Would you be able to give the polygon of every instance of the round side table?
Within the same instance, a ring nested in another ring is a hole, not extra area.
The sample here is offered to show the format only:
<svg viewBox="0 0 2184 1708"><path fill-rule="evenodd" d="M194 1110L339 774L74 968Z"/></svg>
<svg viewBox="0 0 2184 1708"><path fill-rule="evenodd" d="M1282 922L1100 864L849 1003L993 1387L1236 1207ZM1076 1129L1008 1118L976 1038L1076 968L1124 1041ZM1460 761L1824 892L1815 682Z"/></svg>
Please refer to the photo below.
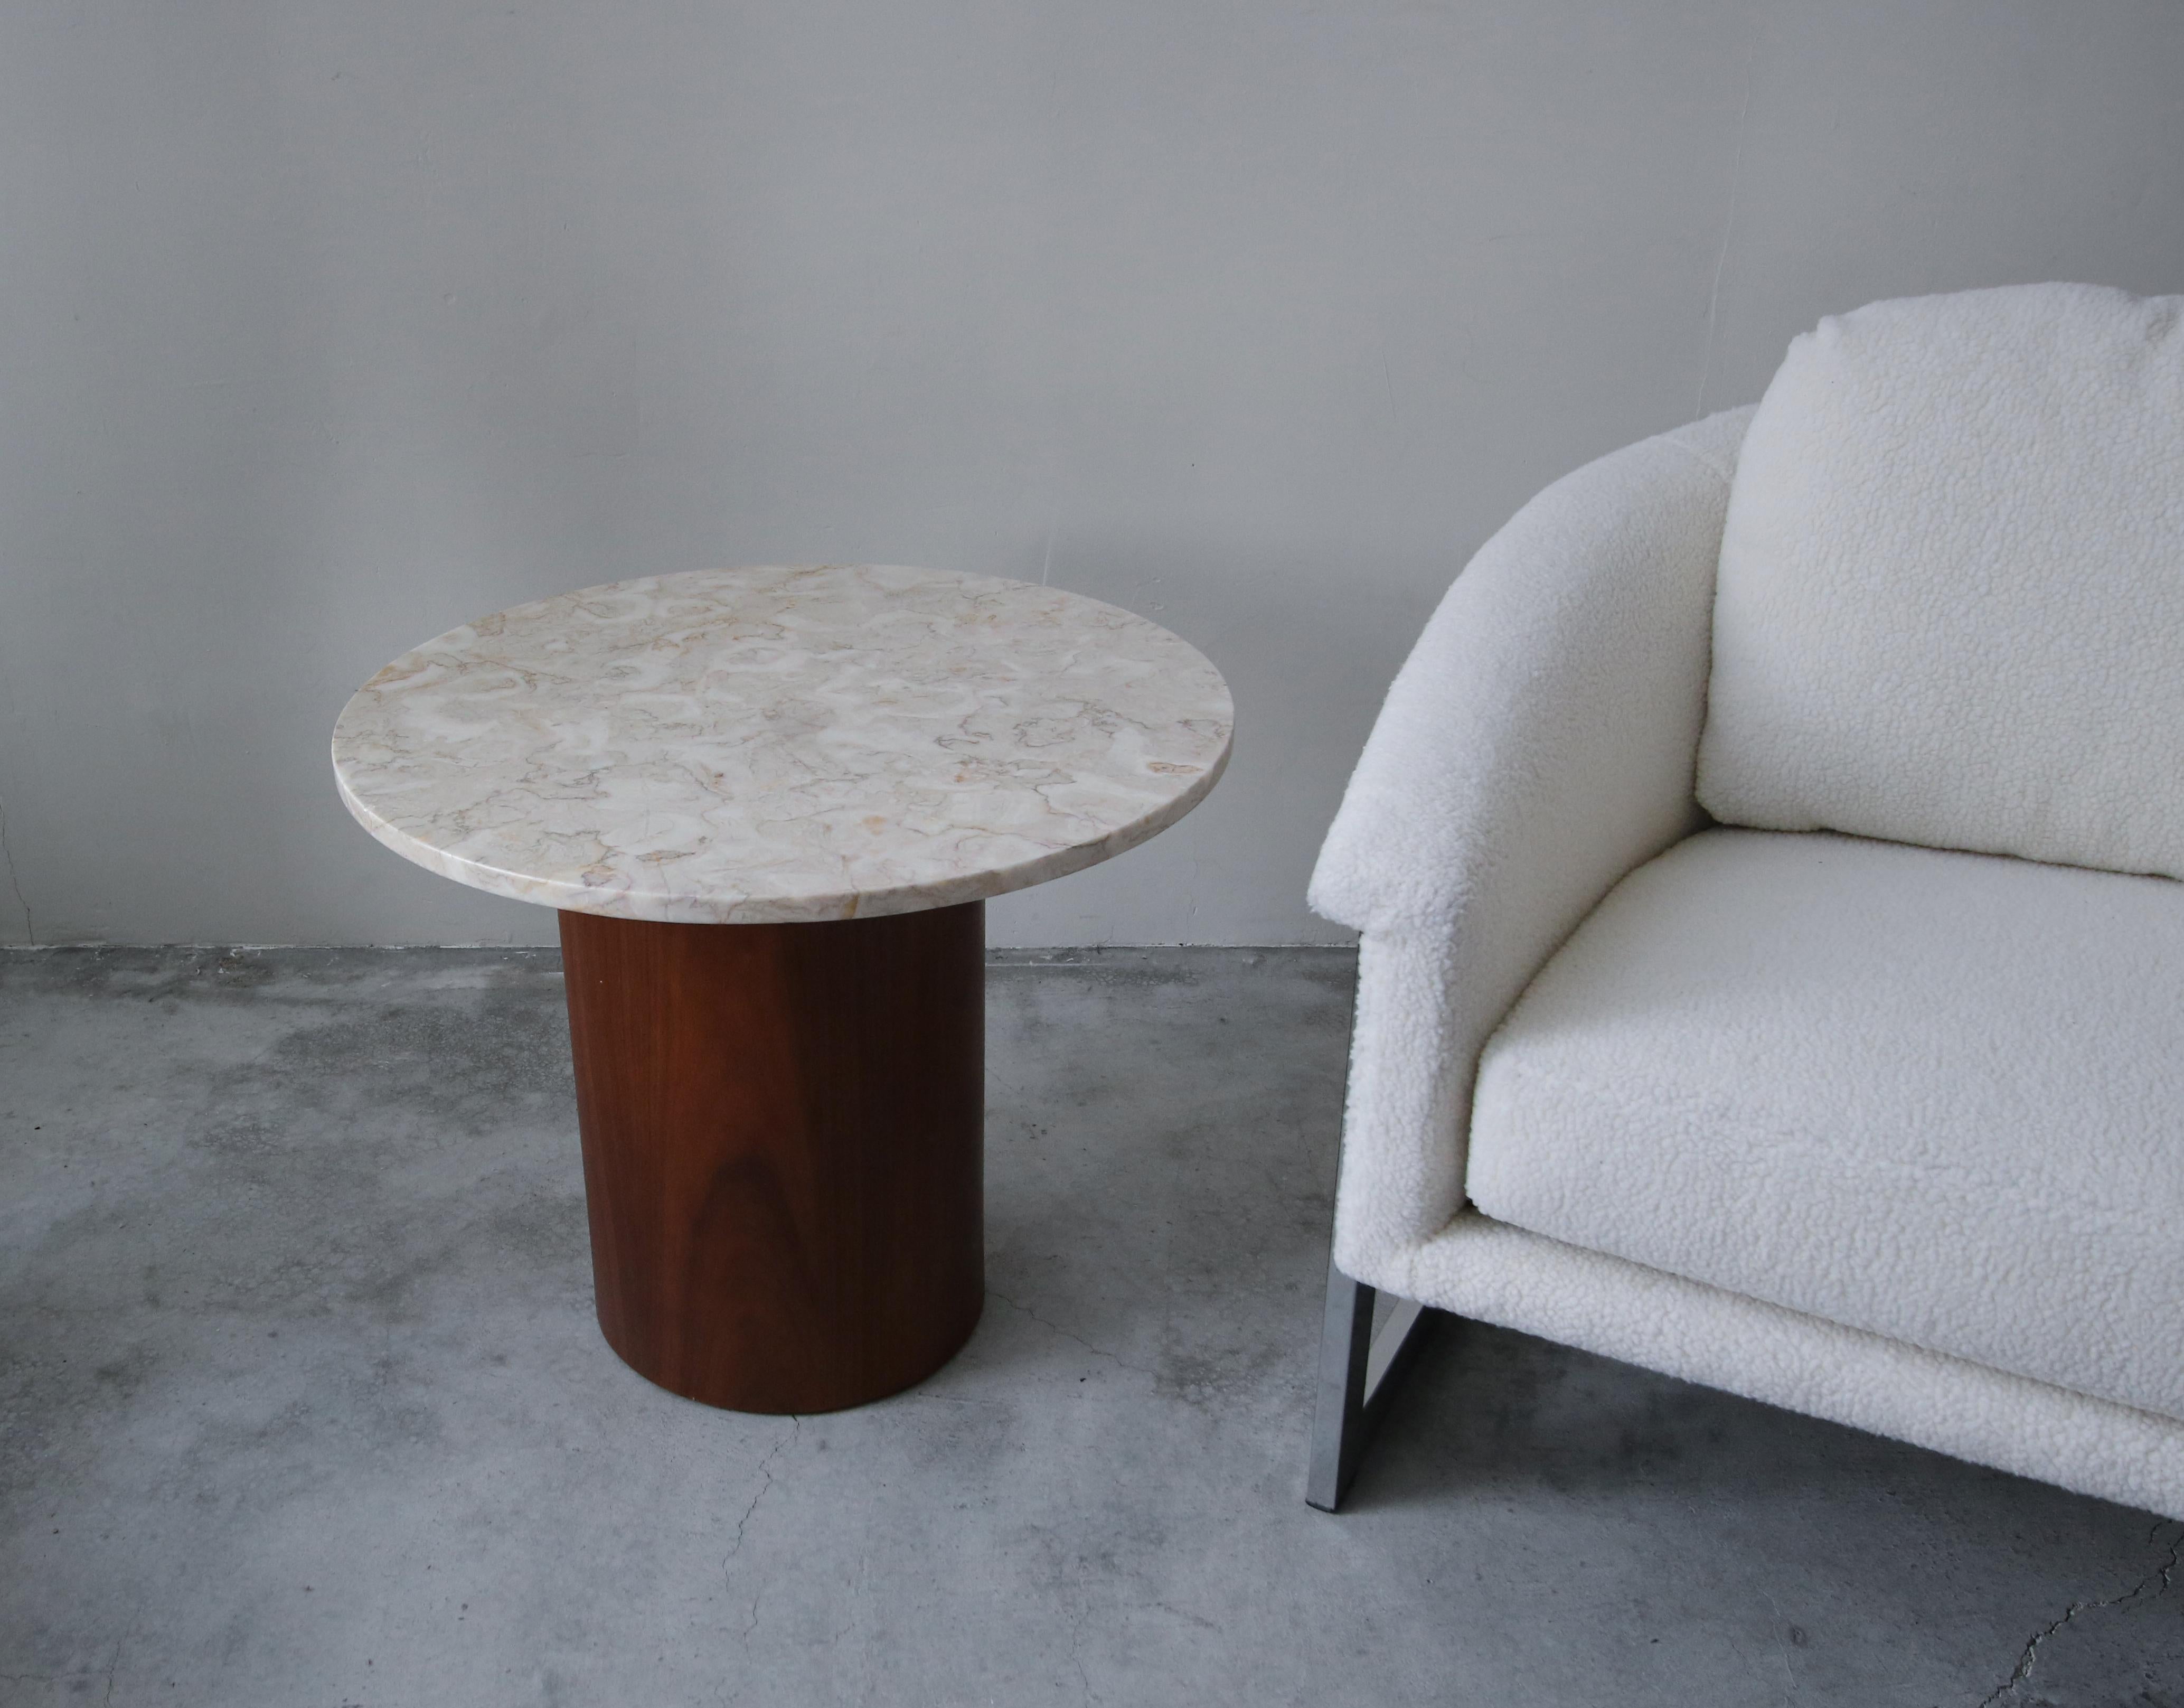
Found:
<svg viewBox="0 0 2184 1708"><path fill-rule="evenodd" d="M1234 708L1219 673L1176 635L1123 611L1054 589L942 572L870 565L719 570L612 583L519 606L447 633L388 664L343 710L332 740L337 787L354 817L396 852L459 882L560 909L599 1319L609 1345L638 1373L680 1395L738 1411L814 1413L866 1403L910 1387L945 1363L967 1338L983 1308L983 900L1109 859L1177 821L1210 791L1228 759Z"/></svg>

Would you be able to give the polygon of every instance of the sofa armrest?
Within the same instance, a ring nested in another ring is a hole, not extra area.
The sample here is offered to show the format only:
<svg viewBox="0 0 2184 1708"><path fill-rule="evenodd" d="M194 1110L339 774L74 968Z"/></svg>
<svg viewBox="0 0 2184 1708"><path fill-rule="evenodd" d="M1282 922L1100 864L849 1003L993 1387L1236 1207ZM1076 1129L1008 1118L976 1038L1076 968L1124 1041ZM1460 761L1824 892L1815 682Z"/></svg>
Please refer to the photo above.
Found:
<svg viewBox="0 0 2184 1708"><path fill-rule="evenodd" d="M1696 828L1693 764L1704 716L1715 568L1735 458L1752 410L1730 410L1611 454L1549 486L1487 542L1451 588L1393 684L1321 852L1309 894L1314 910L1363 934L1334 1239L1336 1262L1347 1274L1407 1296L1407 1256L1461 1208L1470 1089L1480 1048L1540 965L1617 880Z"/></svg>

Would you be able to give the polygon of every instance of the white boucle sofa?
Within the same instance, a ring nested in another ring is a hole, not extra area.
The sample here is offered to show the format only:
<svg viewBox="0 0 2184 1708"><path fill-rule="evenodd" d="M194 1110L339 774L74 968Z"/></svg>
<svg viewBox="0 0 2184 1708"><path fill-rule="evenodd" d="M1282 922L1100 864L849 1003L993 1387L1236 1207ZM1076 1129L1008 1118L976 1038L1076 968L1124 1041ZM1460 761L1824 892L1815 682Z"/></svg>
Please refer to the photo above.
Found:
<svg viewBox="0 0 2184 1708"><path fill-rule="evenodd" d="M1337 1504L1370 1418L1367 1348L1375 1289L2163 1514L2184 1518L2184 299L2052 284L1875 304L1797 338L1762 401L1628 447L1556 483L1488 542L1453 585L1390 689L1318 864L1312 906L1362 935L1310 1499Z"/></svg>

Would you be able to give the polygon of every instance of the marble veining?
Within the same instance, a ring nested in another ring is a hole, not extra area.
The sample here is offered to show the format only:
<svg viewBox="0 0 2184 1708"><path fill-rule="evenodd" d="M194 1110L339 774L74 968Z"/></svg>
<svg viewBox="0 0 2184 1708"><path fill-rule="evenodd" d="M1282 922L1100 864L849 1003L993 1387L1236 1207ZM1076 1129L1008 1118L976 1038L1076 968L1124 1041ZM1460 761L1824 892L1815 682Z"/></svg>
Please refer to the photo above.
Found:
<svg viewBox="0 0 2184 1708"><path fill-rule="evenodd" d="M1180 638L1135 615L1065 590L906 567L828 565L705 571L607 584L521 606L443 634L388 664L348 702L334 730L333 763L343 802L377 840L424 867L477 888L566 910L679 923L764 923L871 917L983 899L1052 879L1115 856L1178 820L1212 788L1229 753L1234 706L1219 673Z"/></svg>

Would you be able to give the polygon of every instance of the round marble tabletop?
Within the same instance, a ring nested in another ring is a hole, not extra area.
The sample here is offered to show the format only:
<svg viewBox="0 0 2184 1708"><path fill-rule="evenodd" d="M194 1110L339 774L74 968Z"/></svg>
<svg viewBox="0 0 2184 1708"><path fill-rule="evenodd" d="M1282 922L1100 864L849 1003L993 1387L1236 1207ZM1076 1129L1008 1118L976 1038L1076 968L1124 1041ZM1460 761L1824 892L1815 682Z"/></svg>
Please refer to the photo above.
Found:
<svg viewBox="0 0 2184 1708"><path fill-rule="evenodd" d="M870 917L978 901L1060 876L1117 855L1178 820L1212 789L1228 756L1234 706L1220 673L1189 644L1140 617L1061 589L945 572L875 565L714 570L612 583L521 606L444 634L389 663L348 702L335 728L332 759L343 802L373 836L418 864L476 888L575 912L675 923L768 923Z"/></svg>

